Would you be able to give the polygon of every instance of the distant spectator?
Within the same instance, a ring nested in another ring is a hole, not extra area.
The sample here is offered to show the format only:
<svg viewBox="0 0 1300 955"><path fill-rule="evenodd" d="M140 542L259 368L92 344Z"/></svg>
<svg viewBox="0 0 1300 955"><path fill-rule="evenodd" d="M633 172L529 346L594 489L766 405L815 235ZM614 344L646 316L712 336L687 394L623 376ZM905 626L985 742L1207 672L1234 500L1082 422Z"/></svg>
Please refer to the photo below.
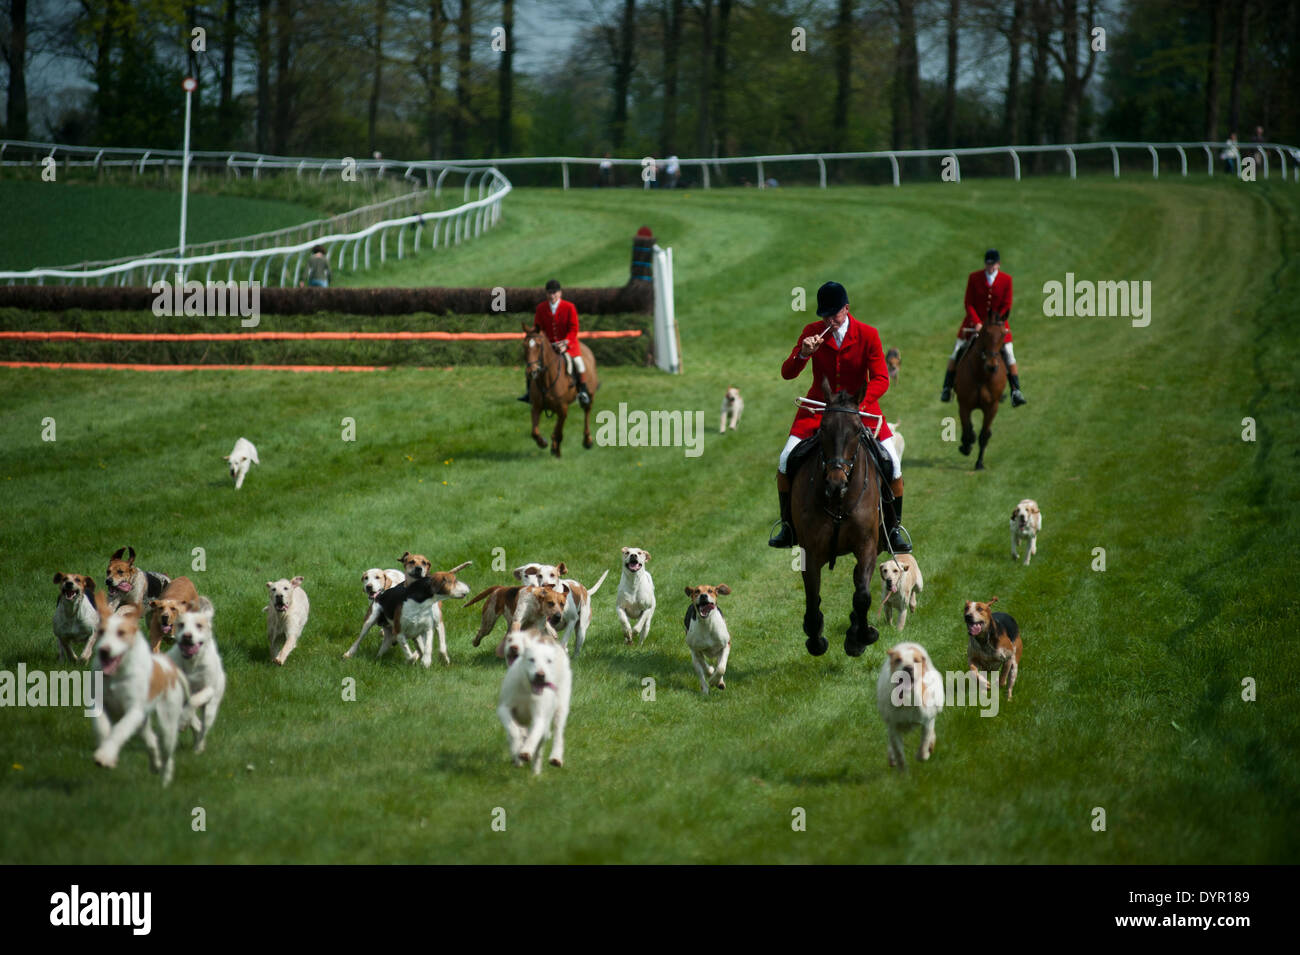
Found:
<svg viewBox="0 0 1300 955"><path fill-rule="evenodd" d="M680 176L680 163L677 155L672 155L668 157L664 166L664 188L675 188Z"/></svg>
<svg viewBox="0 0 1300 955"><path fill-rule="evenodd" d="M1237 132L1231 132L1224 149L1220 153L1220 157L1224 162L1225 172L1230 175L1237 175L1237 164L1239 155L1238 150Z"/></svg>
<svg viewBox="0 0 1300 955"><path fill-rule="evenodd" d="M614 185L613 173L614 169L610 153L606 152L599 165L597 183L597 188L608 188Z"/></svg>
<svg viewBox="0 0 1300 955"><path fill-rule="evenodd" d="M331 273L328 260L324 248L318 245L314 247L309 261L308 278L308 285L314 287L328 287Z"/></svg>
<svg viewBox="0 0 1300 955"><path fill-rule="evenodd" d="M779 188L779 182L776 178L772 177L768 177L765 181L766 188Z"/></svg>
<svg viewBox="0 0 1300 955"><path fill-rule="evenodd" d="M1256 147L1255 154L1257 164L1262 166L1264 162L1263 143L1265 142L1263 132L1263 127L1257 124L1252 140Z"/></svg>

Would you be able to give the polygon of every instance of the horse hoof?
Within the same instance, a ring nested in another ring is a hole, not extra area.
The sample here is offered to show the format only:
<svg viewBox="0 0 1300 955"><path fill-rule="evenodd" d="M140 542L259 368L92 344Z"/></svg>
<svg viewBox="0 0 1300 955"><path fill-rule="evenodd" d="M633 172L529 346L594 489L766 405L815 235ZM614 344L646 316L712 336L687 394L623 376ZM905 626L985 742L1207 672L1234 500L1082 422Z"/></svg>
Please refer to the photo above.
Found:
<svg viewBox="0 0 1300 955"><path fill-rule="evenodd" d="M584 448L591 449L594 445L594 441L589 435L584 437L583 444Z"/></svg>
<svg viewBox="0 0 1300 955"><path fill-rule="evenodd" d="M963 455L969 456L972 449L970 445L960 445L958 451Z"/></svg>
<svg viewBox="0 0 1300 955"><path fill-rule="evenodd" d="M819 656L825 654L828 648L828 642L824 637L818 636L816 637L809 637L806 641L806 646L809 653L814 656Z"/></svg>
<svg viewBox="0 0 1300 955"><path fill-rule="evenodd" d="M544 449L548 447L548 443L544 439L540 438L535 438L536 443L538 447Z"/></svg>
<svg viewBox="0 0 1300 955"><path fill-rule="evenodd" d="M973 470L980 471L985 470L985 465L981 462L977 462Z"/></svg>
<svg viewBox="0 0 1300 955"><path fill-rule="evenodd" d="M806 635L811 639L821 639L824 626L824 616L820 611L816 611L812 614L805 614L803 625L803 629ZM824 645L821 652L825 652L825 647Z"/></svg>
<svg viewBox="0 0 1300 955"><path fill-rule="evenodd" d="M844 647L846 655L853 657L861 656L864 652L866 647L876 642L879 638L879 633L877 629L868 625L864 631L856 624L852 624L846 633Z"/></svg>

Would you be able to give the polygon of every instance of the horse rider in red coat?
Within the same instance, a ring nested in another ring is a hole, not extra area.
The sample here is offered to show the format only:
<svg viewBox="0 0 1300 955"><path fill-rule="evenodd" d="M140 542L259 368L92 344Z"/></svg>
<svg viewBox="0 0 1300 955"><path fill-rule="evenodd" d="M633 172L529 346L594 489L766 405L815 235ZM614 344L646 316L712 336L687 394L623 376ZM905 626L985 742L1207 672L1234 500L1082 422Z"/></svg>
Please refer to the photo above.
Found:
<svg viewBox="0 0 1300 955"><path fill-rule="evenodd" d="M940 398L940 402L948 402L951 398L957 360L978 332L989 315L1007 314L1006 332L1002 349L1002 356L1007 367L1013 407L1024 405L1027 401L1020 389L1017 367L1012 344L1013 338L1009 323L1009 316L1013 295L1011 276L1000 270L1000 257L997 249L990 249L985 253L985 269L969 273L964 300L965 315L959 330L956 344L948 362Z"/></svg>
<svg viewBox="0 0 1300 955"><path fill-rule="evenodd" d="M876 329L853 318L848 310L847 291L838 282L826 282L817 292L817 313L821 320L806 325L790 354L781 367L782 378L789 380L797 378L811 358L813 369L812 383L805 397L821 402L830 400L822 391L822 378L828 379L832 391L846 391L856 394L865 382L865 394L859 406L861 411L880 416L880 430L876 440L892 464L891 487L893 502L881 502L890 548L897 553L911 553L911 548L901 524L903 485L900 458L890 438L892 434L877 401L889 389L889 375L880 338ZM821 423L821 413L802 406L796 415L788 438L779 458L777 480L780 515L779 529L769 539L769 546L787 548L796 544L791 517L791 483L786 471L790 452L804 439L816 433Z"/></svg>
<svg viewBox="0 0 1300 955"><path fill-rule="evenodd" d="M559 280L551 279L546 284L547 301L538 304L535 313L535 326L546 334L553 347L559 354L571 356L574 377L580 403L585 409L591 405L591 398L583 377L586 371L578 340L579 316L575 306L562 298L562 288ZM530 399L527 387L525 393L519 400L528 403Z"/></svg>

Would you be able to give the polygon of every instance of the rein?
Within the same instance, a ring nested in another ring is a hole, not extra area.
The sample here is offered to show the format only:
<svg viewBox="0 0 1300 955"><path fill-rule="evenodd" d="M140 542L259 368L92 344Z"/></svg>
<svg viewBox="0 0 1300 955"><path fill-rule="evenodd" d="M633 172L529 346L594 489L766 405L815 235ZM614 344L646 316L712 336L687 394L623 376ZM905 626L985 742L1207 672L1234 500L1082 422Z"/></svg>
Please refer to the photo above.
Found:
<svg viewBox="0 0 1300 955"><path fill-rule="evenodd" d="M530 375L534 366L538 366L541 380L541 390L543 401L543 409L548 416L554 416L555 410L546 407L546 397L557 383L565 365L564 359L551 347L551 354L556 358L555 375L548 381L546 377L546 367L545 354L546 344L539 345L539 358L535 361L527 363L526 370Z"/></svg>

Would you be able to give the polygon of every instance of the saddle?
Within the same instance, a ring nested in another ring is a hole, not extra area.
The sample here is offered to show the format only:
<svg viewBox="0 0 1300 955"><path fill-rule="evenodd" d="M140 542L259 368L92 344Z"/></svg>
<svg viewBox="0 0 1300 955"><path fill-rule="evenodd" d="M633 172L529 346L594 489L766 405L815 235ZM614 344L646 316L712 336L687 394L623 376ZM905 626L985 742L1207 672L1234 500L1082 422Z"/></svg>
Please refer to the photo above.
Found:
<svg viewBox="0 0 1300 955"><path fill-rule="evenodd" d="M876 467L882 502L894 499L890 489L893 467L892 459L880 443L864 426L862 432L864 438L863 445L868 451L868 458ZM793 477L807 460L820 450L819 435L813 434L800 442L791 452L787 460L787 474Z"/></svg>

